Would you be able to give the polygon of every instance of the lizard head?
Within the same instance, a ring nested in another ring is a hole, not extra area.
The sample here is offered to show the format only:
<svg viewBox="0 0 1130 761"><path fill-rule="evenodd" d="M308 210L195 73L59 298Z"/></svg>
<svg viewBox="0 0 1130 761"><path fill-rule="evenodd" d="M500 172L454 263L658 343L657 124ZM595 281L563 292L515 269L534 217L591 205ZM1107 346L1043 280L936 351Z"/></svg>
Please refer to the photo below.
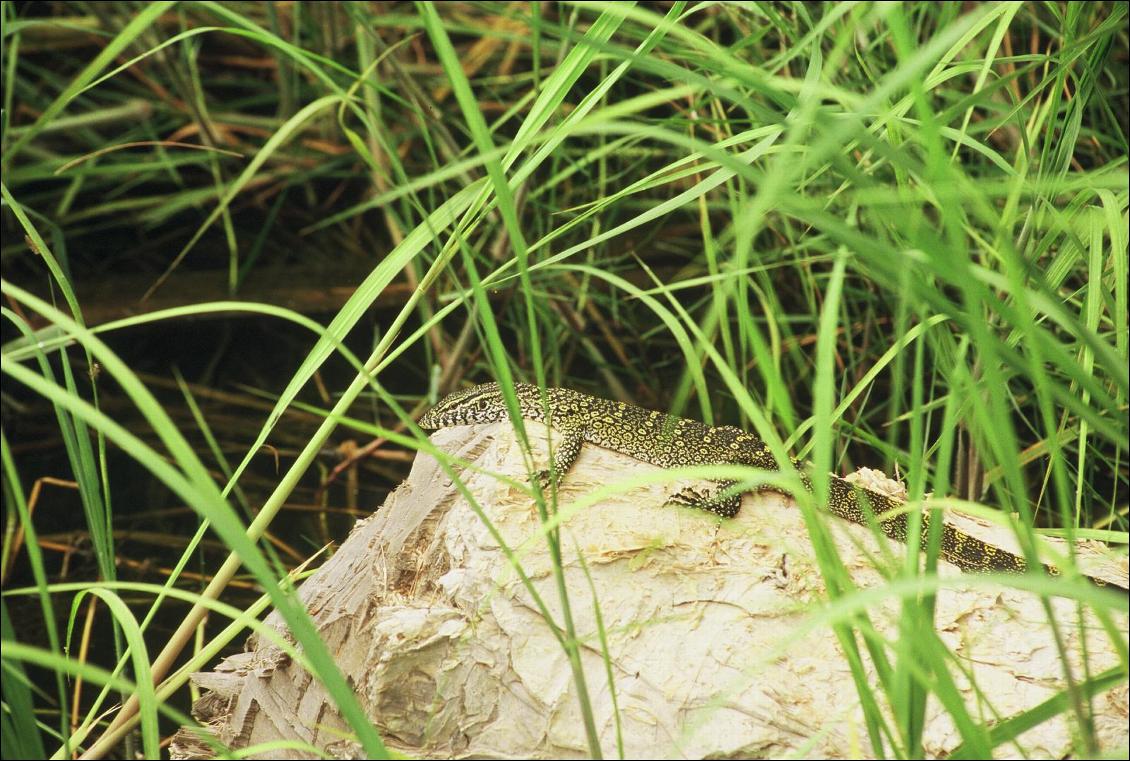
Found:
<svg viewBox="0 0 1130 761"><path fill-rule="evenodd" d="M452 426L499 422L510 419L505 397L498 382L491 382L451 393L425 414L417 423L422 429L429 430ZM520 415L527 420L546 421L546 405L538 386L522 383L515 383L512 388L518 402ZM561 404L561 394L571 398L578 395L574 392L552 388L553 395L551 407L555 408Z"/></svg>
<svg viewBox="0 0 1130 761"><path fill-rule="evenodd" d="M492 382L453 392L444 398L417 422L422 429L431 430L451 426L495 422L508 418L507 409L498 383Z"/></svg>

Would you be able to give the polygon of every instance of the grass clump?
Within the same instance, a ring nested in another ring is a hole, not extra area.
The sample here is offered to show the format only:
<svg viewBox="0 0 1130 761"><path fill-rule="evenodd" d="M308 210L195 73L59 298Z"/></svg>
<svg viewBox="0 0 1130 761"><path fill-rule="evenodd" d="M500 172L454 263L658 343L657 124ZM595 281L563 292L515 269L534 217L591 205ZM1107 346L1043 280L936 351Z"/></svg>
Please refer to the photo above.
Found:
<svg viewBox="0 0 1130 761"><path fill-rule="evenodd" d="M755 431L780 451L812 459L819 474L866 464L905 474L911 496L949 494L1014 514L1020 543L1033 558L1039 532L1126 544L1128 493L1127 33L1125 4L619 4L115 3L3 5L3 323L4 643L4 755L60 755L98 741L101 752L126 735L125 723L101 738L96 718L108 703L75 677L125 694L166 674L197 628L218 648L241 630L204 628L201 608L174 607L177 589L211 605L232 582L256 582L281 611L369 754L385 749L281 578L344 528L332 516L367 510L406 472L408 420L443 393L469 381L518 379L583 390ZM952 654L929 632L933 603L912 578L933 566L912 552L901 570L905 627L896 643L875 638L865 611L830 619L854 667L875 755L922 756L922 713L931 694L952 714L967 753L984 757L1035 722L1066 714L1077 728L1077 754L1096 751L1088 695L1128 676L1066 669L1064 698L994 726L952 697ZM141 753L157 754L161 711L183 698L184 672L153 690L138 688ZM1036 591L1077 595L1127 653L1109 613L1126 605L1049 577ZM855 590L828 545L816 545L833 596L851 599ZM390 433L355 457L349 415ZM65 647L74 627L105 656L95 665ZM167 589L123 594L122 571ZM141 524L152 530L161 553L122 535ZM73 597L66 580L90 584L100 603ZM862 678L863 650L883 677L877 685ZM248 597L238 604L249 620L268 600ZM200 666L215 650L203 646L189 666Z"/></svg>

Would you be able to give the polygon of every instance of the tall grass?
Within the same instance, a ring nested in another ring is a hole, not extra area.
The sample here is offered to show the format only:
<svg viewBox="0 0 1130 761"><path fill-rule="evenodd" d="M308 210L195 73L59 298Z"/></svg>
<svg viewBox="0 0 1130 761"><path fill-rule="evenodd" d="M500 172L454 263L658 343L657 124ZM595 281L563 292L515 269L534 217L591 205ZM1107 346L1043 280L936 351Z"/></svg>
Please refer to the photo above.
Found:
<svg viewBox="0 0 1130 761"><path fill-rule="evenodd" d="M989 505L1014 527L1025 555L1036 560L1040 532L1126 544L1128 488L1127 36L1125 4L591 4L200 3L3 5L3 481L5 485L3 754L65 757L77 746L104 755L139 725L142 754L158 753L161 720L187 679L273 603L369 755L386 750L295 598L271 533L325 450L356 429L409 451L428 445L409 420L424 406L465 381L519 379L592 391L756 431L779 455L811 458L818 475L867 463L905 474L912 500L931 492ZM932 630L935 546L910 547L883 590L858 591L836 555L817 505L828 480L817 476L814 498L798 492L830 597L808 625L833 627L856 679L874 755L920 757L926 701L938 700L962 734L960 754L984 758L1034 724L1066 714L1078 729L1076 754L1095 752L1089 696L1127 679L1127 639L1109 616L1127 602L1069 577L1013 579L1021 589L1078 598L1078 620L1096 613L1123 661L1101 675L1064 668L1064 695L994 726L964 705L954 685L961 666ZM53 504L29 505L29 486L47 474L75 481L93 561L82 581L112 622L109 650L92 666L67 648L82 600L39 538ZM116 527L136 509L118 452L154 479L152 488L198 513L161 584L126 588L118 579ZM175 375L136 338L203 315L222 325L190 383L235 389L240 423L221 430L191 395L160 395L153 375ZM310 266L361 274L327 320L239 299L259 276ZM558 562L559 633L574 669L592 754L600 754L569 610L593 603L564 586L552 495L537 494L545 535ZM229 331L252 313L287 337L251 394ZM90 324L94 285L119 283L123 268L149 275L135 314ZM324 409L269 485L256 477L256 460L307 402ZM879 638L867 611L890 594L903 600L899 638ZM222 607L221 596L242 568L267 594L241 608ZM222 288L207 299L178 290L178 277L203 269L223 272ZM77 676L128 699L108 729L99 718L110 697L81 690ZM23 442L31 431L66 455L41 462ZM225 562L202 553L210 534L232 552ZM234 620L222 630L200 628L209 608ZM199 628L207 644L172 672ZM179 623L167 638L151 634L163 615ZM207 585L189 585L188 565L203 564ZM33 628L9 606L42 618Z"/></svg>

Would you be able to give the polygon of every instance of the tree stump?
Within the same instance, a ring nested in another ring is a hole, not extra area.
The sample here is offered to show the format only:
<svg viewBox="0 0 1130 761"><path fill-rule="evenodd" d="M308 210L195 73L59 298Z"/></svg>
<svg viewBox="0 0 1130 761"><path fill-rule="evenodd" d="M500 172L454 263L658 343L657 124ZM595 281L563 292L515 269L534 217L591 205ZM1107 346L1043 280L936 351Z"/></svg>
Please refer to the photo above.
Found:
<svg viewBox="0 0 1130 761"><path fill-rule="evenodd" d="M779 756L858 758L873 755L848 663L828 622L822 584L801 512L790 498L771 492L745 495L739 517L721 522L700 511L663 504L686 483L668 482L634 487L569 515L560 532L564 574L591 706L604 756L617 756L617 715L625 757L676 758ZM390 747L415 757L578 758L589 756L578 693L566 654L492 533L432 457L420 454L407 480L374 515L359 522L339 551L302 587L301 594L328 647ZM1064 689L1064 670L1044 605L1034 594L979 583L943 562L934 629L954 655L949 669L973 717L1008 718L1039 704ZM301 740L340 758L362 753L319 684L274 646L252 639L247 651L194 680L210 690L193 709L222 742L236 748L281 739ZM562 623L562 606L533 500L524 486L528 473L509 423L442 429L431 437L436 446L475 465L461 472L470 494L513 552L556 623ZM1103 628L1070 599L1052 599L1050 609L1058 619L1075 678L1082 677L1083 631L1090 674L1118 665L1118 655ZM587 444L558 491L562 510L596 488L659 470L612 451ZM872 559L903 556L906 548L828 515L841 556L861 589L884 585ZM996 749L1003 756L1063 757L1080 729L1063 713ZM1092 699L1094 735L1104 751L1127 748L1128 689L1124 681ZM925 752L942 758L961 742L952 720L931 697L925 717ZM900 600L890 594L866 605L874 627L892 642L898 635ZM1127 560L1111 560L1096 549L1080 548L1109 579L1126 584ZM539 468L546 462L545 426L529 423ZM960 527L1006 545L1001 529L964 520ZM182 729L173 757L199 757L196 742ZM598 602L618 711L614 707L593 601ZM1128 620L1123 606L1113 617L1125 649ZM868 680L883 701L866 649L862 648Z"/></svg>

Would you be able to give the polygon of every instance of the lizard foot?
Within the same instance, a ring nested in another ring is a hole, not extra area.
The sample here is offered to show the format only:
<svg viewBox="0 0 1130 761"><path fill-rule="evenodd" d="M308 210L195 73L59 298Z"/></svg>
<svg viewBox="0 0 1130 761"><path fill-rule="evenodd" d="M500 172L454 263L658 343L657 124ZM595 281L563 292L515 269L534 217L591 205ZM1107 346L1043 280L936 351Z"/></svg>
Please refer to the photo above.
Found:
<svg viewBox="0 0 1130 761"><path fill-rule="evenodd" d="M533 477L537 482L543 493L547 494L552 490L553 482L550 471L547 469L540 469L534 473Z"/></svg>
<svg viewBox="0 0 1130 761"><path fill-rule="evenodd" d="M734 516L740 511L740 495L736 494L720 497L718 492L705 492L691 487L687 487L669 497L666 504L694 508L707 511L723 517L729 518Z"/></svg>

